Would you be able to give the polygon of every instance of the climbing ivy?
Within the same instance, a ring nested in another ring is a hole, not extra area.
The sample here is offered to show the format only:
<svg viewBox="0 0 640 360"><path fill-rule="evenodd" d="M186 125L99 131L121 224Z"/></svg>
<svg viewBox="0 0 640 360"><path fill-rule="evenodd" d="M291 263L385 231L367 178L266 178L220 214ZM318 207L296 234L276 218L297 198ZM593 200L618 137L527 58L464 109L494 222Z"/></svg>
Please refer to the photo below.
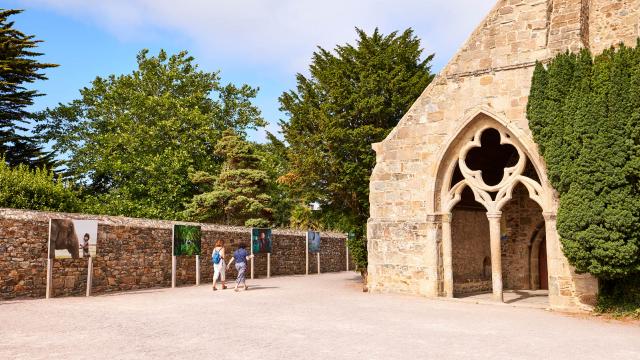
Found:
<svg viewBox="0 0 640 360"><path fill-rule="evenodd" d="M612 48L595 57L586 49L576 54L568 53L560 54L545 67L538 62L534 72L527 111L531 130L547 165L550 182L559 193L560 201L557 225L565 255L578 272L588 272L600 278L604 288L610 288L617 283L630 283L625 279L640 276L640 46L633 48L622 45L616 49Z"/></svg>

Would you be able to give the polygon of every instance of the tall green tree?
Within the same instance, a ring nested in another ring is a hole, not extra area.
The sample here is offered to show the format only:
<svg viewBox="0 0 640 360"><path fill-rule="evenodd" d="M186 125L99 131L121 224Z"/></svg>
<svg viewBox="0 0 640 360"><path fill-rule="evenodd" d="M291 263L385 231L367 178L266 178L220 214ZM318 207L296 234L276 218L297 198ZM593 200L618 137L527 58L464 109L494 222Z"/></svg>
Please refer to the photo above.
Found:
<svg viewBox="0 0 640 360"><path fill-rule="evenodd" d="M146 49L137 55L138 68L129 74L98 77L87 87L80 90L81 98L43 112L39 129L46 139L53 141L53 148L64 156L67 177L85 188L86 211L107 214L170 219L179 217L188 201L197 193L197 187L192 184L188 176L191 169L216 174L224 158L215 154L215 147L225 130L231 129L238 134L265 124L258 109L251 102L258 90L248 86L222 85L218 74L199 70L192 57L185 52L169 56L163 50L156 56L149 56Z"/></svg>
<svg viewBox="0 0 640 360"><path fill-rule="evenodd" d="M640 292L637 288L637 278L640 274L640 40L636 48L621 46L617 49L609 49L594 58L587 49L578 54L559 54L546 68L539 63L534 73L528 107L528 115L532 131L547 164L550 181L560 196L557 225L564 252L571 264L580 272L588 272L600 278L603 293L621 293L619 286L625 287L635 283L635 302L640 308Z"/></svg>
<svg viewBox="0 0 640 360"><path fill-rule="evenodd" d="M289 172L290 167L287 155L287 148L286 144L271 133L267 132L267 143L255 144L256 154L261 158L260 165L260 169L266 172L268 179L266 190L271 199L269 207L272 209L272 225L278 227L290 227L292 210L296 203L296 198L291 192L288 186L277 179Z"/></svg>
<svg viewBox="0 0 640 360"><path fill-rule="evenodd" d="M268 226L271 222L272 209L268 207L272 199L267 193L267 188L270 180L266 171L260 169L260 164L263 159L256 152L255 145L245 140L229 129L215 147L215 154L224 160L221 172L216 176L200 170L190 175L192 182L201 187L204 192L195 196L185 212L187 218L202 221L220 223L231 225L241 225L259 227Z"/></svg>
<svg viewBox="0 0 640 360"><path fill-rule="evenodd" d="M41 41L35 39L35 35L27 35L14 28L14 22L9 20L11 16L21 13L23 10L6 10L0 9L0 154L9 165L25 164L33 167L51 164L52 155L44 153L35 137L25 135L29 131L26 126L30 121L32 115L26 108L32 105L35 97L45 95L35 90L30 90L25 86L39 80L47 80L42 70L58 65L38 62L35 58L43 54L33 51Z"/></svg>
<svg viewBox="0 0 640 360"><path fill-rule="evenodd" d="M288 154L291 170L280 180L289 184L294 194L304 203L315 201L320 202L323 221L330 228L346 231L354 229L362 236L369 213L369 178L375 163L375 156L370 144L383 140L399 121L433 78L430 68L433 54L423 58L419 40L410 28L401 33L381 34L377 29L370 35L356 28L358 38L355 45L349 44L338 46L332 51L320 48L314 53L308 76L297 74L297 89L284 93L280 98L281 108L289 117L288 121L281 121L284 137L289 145Z"/></svg>

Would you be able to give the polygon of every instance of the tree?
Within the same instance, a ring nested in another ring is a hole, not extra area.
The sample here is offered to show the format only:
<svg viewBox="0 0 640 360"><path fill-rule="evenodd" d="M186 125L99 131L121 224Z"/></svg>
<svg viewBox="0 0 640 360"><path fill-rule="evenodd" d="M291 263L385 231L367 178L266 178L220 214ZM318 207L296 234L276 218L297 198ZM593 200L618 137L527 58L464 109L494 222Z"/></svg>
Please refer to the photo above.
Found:
<svg viewBox="0 0 640 360"><path fill-rule="evenodd" d="M71 212L79 210L79 200L76 191L67 183L63 182L60 177L55 177L53 173L45 168L30 169L27 165L21 164L10 168L4 159L0 159L0 179L0 208L9 208L26 209L48 211L58 211Z"/></svg>
<svg viewBox="0 0 640 360"><path fill-rule="evenodd" d="M269 180L267 172L259 169L261 158L257 156L254 146L232 131L227 131L215 147L215 154L225 160L218 176L213 176L201 170L190 175L192 182L203 189L203 193L195 196L185 212L187 218L201 221L221 223L232 225L241 225L257 227L269 226L272 211L268 206L271 200L270 196L266 193Z"/></svg>
<svg viewBox="0 0 640 360"><path fill-rule="evenodd" d="M13 27L15 22L9 21L9 17L21 13L23 10L6 10L0 9L0 156L4 156L5 161L10 165L25 164L34 167L51 164L53 154L45 154L38 145L35 138L24 135L28 130L25 125L30 122L31 114L25 109L33 104L33 98L44 95L35 90L29 90L24 86L39 80L44 80L48 78L40 71L58 65L39 62L33 58L43 55L32 50L37 47L41 40L35 40L35 35L26 35Z"/></svg>
<svg viewBox="0 0 640 360"><path fill-rule="evenodd" d="M72 181L85 186L86 212L143 217L173 219L179 216L187 203L198 191L188 178L190 169L212 173L218 172L223 159L213 152L225 129L232 129L238 134L244 134L246 129L264 125L258 109L250 102L258 91L248 86L221 85L218 74L200 71L186 51L170 56L161 50L157 57L149 57L146 49L137 55L138 68L130 74L96 78L90 86L81 90L79 99L42 112L39 129L47 140L53 140L53 148L67 158L65 173Z"/></svg>
<svg viewBox="0 0 640 360"><path fill-rule="evenodd" d="M283 94L280 98L281 108L290 119L281 122L284 136L289 145L290 172L281 178L304 203L315 201L320 202L323 221L327 227L344 231L356 230L361 237L369 214L369 178L375 163L375 155L370 145L383 140L399 121L433 78L430 69L431 55L421 60L420 41L409 28L400 34L394 32L385 36L376 29L370 36L356 28L358 36L356 45L349 44L336 47L333 52L320 48L314 53L309 77L297 74L297 88Z"/></svg>
<svg viewBox="0 0 640 360"><path fill-rule="evenodd" d="M285 143L277 138L272 134L267 132L267 142L263 144L254 144L256 154L261 158L260 169L265 171L269 180L267 183L266 192L271 198L269 207L272 209L272 224L277 227L290 227L292 212L296 199L286 184L277 181L280 177L289 172L289 164L287 156L287 147Z"/></svg>
<svg viewBox="0 0 640 360"><path fill-rule="evenodd" d="M587 49L578 54L559 54L546 68L539 63L534 73L528 107L528 115L532 131L547 164L550 181L559 194L558 230L565 255L578 272L588 272L600 278L601 294L620 293L619 285L623 287L638 283L637 278L640 272L640 40L636 48L621 46L617 49L610 49L593 58ZM640 308L640 292L635 288L635 302Z"/></svg>

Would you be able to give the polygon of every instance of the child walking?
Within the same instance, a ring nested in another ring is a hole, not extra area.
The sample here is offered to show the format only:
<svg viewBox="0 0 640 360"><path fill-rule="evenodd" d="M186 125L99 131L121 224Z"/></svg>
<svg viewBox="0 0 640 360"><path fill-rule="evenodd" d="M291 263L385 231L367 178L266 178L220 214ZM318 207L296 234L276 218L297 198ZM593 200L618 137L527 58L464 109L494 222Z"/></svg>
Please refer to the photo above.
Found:
<svg viewBox="0 0 640 360"><path fill-rule="evenodd" d="M245 276L247 265L247 261L255 256L248 253L246 249L246 244L242 243L238 245L238 249L234 252L233 257L227 266L227 270L235 260L235 266L238 273L236 280L236 285L234 289L237 293L238 290L241 283L245 291L247 289L246 280L246 276Z"/></svg>

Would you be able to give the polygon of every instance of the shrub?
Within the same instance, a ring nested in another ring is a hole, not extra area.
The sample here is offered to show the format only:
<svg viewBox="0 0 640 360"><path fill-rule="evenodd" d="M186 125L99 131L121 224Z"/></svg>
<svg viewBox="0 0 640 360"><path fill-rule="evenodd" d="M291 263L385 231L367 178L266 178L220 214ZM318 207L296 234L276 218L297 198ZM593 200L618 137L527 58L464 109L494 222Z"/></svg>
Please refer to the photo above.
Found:
<svg viewBox="0 0 640 360"><path fill-rule="evenodd" d="M79 210L79 201L75 190L59 178L56 178L53 172L43 169L30 170L26 165L20 165L10 168L2 158L0 164L0 207L8 208L71 212Z"/></svg>

